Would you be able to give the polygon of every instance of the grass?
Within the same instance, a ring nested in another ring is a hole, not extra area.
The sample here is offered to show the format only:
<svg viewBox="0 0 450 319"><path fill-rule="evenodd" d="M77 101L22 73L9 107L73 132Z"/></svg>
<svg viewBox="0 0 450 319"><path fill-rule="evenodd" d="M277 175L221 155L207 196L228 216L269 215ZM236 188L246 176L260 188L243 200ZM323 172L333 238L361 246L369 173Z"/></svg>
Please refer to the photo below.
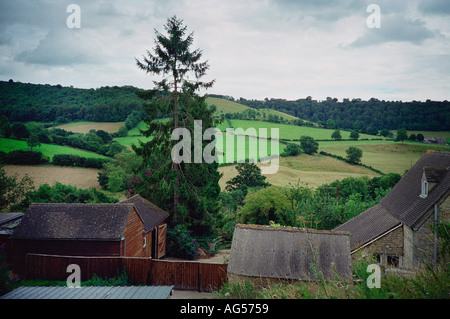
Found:
<svg viewBox="0 0 450 319"><path fill-rule="evenodd" d="M271 129L275 128L279 128L279 138L295 140L299 140L301 136L310 136L317 140L318 139L331 139L331 136L334 130L330 129L301 126L292 125L286 124L274 123L263 121L237 120L230 120L234 128L241 128L245 130L250 128L254 128L258 134L260 129L267 128L267 135L271 137ZM346 131L341 131L342 139L350 139L350 132ZM360 134L360 138L376 138L375 136L364 134Z"/></svg>
<svg viewBox="0 0 450 319"><path fill-rule="evenodd" d="M209 106L214 105L216 106L216 114L219 115L222 113L224 114L229 113L237 113L242 112L250 108L241 104L224 99L211 97L207 97L206 102Z"/></svg>
<svg viewBox="0 0 450 319"><path fill-rule="evenodd" d="M106 158L108 157L92 152L78 149L67 146L63 146L50 144L41 143L41 146L35 147L32 149L43 153L43 155L47 156L52 160L53 156L57 154L63 154L78 155L83 157L96 158ZM0 138L0 150L7 153L16 150L30 150L30 148L25 140L20 140L4 138Z"/></svg>
<svg viewBox="0 0 450 319"><path fill-rule="evenodd" d="M349 164L327 156L301 154L301 155L290 157L280 157L278 172L276 174L266 175L266 180L273 185L282 187L292 185L299 183L304 186L313 187L317 187L325 183L329 183L337 179L342 179L346 177L356 177L367 176L374 177L379 175L371 170L363 167ZM223 175L219 182L222 189L225 189L227 181L237 175L237 171L235 165L219 167L219 170ZM257 165L262 166L259 162Z"/></svg>
<svg viewBox="0 0 450 319"><path fill-rule="evenodd" d="M389 141L357 141L353 142L319 142L319 150L346 157L345 151L350 146L356 146L363 151L362 163L369 165L385 173L397 173L402 175L415 164L420 157L429 150L439 150L450 151L450 146L442 146L409 142L402 143Z"/></svg>
<svg viewBox="0 0 450 319"><path fill-rule="evenodd" d="M442 269L435 272L429 269L419 270L411 277L405 277L393 274L386 274L381 277L381 288L367 288L366 280L368 275L367 273L359 275L355 269L355 278L361 279L359 281L349 282L338 280L330 282L319 281L317 282L297 282L292 284L278 283L259 287L251 282L247 281L236 283L226 283L221 290L214 293L215 297L219 299L448 299L450 291L450 271Z"/></svg>

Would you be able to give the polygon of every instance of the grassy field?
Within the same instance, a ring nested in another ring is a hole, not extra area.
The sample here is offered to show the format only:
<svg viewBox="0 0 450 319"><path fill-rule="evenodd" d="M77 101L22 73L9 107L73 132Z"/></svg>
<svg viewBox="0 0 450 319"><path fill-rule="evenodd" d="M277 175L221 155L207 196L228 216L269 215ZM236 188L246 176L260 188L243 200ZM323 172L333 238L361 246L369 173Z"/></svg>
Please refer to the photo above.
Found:
<svg viewBox="0 0 450 319"><path fill-rule="evenodd" d="M41 152L45 155L52 159L54 155L59 154L63 154L78 155L83 157L98 158L108 158L104 156L96 153L65 146L41 143L41 145L32 149ZM7 153L14 150L30 150L30 148L25 140L19 140L3 138L0 138L0 151L7 152Z"/></svg>
<svg viewBox="0 0 450 319"><path fill-rule="evenodd" d="M73 122L60 125L54 127L77 133L81 133L86 134L92 129L99 130L103 130L109 133L113 133L118 131L121 126L124 126L124 122L96 122L81 121L77 122Z"/></svg>
<svg viewBox="0 0 450 319"><path fill-rule="evenodd" d="M301 136L310 136L316 139L331 139L331 135L335 131L331 129L292 125L284 124L274 123L263 121L237 120L230 120L234 128L241 128L245 130L249 128L254 128L258 134L260 128L267 128L267 135L270 136L271 128L279 128L279 137L286 139L299 140ZM341 131L342 139L350 139L350 132L346 131ZM360 134L360 138L378 138L375 136L364 134Z"/></svg>
<svg viewBox="0 0 450 319"><path fill-rule="evenodd" d="M285 186L294 185L298 183L303 186L316 187L333 181L337 179L342 179L346 177L355 177L368 176L373 177L379 174L363 167L349 164L327 156L302 154L294 157L280 157L279 168L277 174L266 175L266 180L273 185L278 186ZM237 175L235 165L219 167L219 170L223 175L219 183L222 189L224 189L227 181ZM260 163L256 164L261 167Z"/></svg>
<svg viewBox="0 0 450 319"><path fill-rule="evenodd" d="M450 146L442 146L409 142L402 143L389 141L357 141L353 142L319 142L319 150L346 157L345 151L350 146L355 146L359 148L363 151L362 163L369 165L386 173L390 173L390 172L402 174L413 166L420 157L429 150L439 150L450 151Z"/></svg>
<svg viewBox="0 0 450 319"><path fill-rule="evenodd" d="M4 166L5 171L8 176L13 176L17 174L20 179L27 174L33 181L36 188L43 184L54 185L55 182L59 182L66 185L71 185L80 188L84 188L88 189L94 187L100 190L100 186L97 179L99 170L90 168L67 167L51 166L46 165L44 166L35 166L13 165Z"/></svg>

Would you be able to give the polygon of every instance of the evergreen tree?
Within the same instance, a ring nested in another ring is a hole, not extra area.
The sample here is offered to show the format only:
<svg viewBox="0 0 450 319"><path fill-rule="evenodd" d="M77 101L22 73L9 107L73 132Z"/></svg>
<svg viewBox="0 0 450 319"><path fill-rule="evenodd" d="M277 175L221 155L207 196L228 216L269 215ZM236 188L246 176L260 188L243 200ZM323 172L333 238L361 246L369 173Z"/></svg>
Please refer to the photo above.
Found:
<svg viewBox="0 0 450 319"><path fill-rule="evenodd" d="M202 51L198 49L192 52L193 33L185 36L187 27L183 25L183 21L174 16L168 19L164 27L167 35L155 31L156 37L153 53L148 50L142 61L136 59L138 67L151 75L162 76L161 81L153 81L156 88L137 94L148 102L143 106L144 120L148 127L142 131L143 135L153 139L134 148L135 152L143 158L143 167L141 175L132 186L131 192L137 191L170 213L170 225L185 224L199 236L211 233L219 207L220 187L218 183L220 176L217 163L196 163L184 161L178 164L172 160L171 155L174 146L178 142L171 139L172 132L178 128L186 128L191 134L191 150L190 154L194 154L194 120L202 120L202 137L205 130L218 124L213 117L212 111L208 108L204 97L197 94L198 90L212 87L213 81L204 83L200 80L209 68L208 62L200 62ZM202 150L210 141L202 141Z"/></svg>

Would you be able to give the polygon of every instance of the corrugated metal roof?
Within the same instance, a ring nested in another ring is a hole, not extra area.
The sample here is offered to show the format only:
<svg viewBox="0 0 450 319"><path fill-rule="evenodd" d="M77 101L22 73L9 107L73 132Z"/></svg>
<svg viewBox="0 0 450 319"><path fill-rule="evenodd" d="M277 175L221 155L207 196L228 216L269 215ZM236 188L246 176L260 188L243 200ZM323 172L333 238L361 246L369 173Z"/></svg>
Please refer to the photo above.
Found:
<svg viewBox="0 0 450 319"><path fill-rule="evenodd" d="M81 287L77 288L63 287L30 287L22 286L0 297L0 299L167 299L172 293L174 286L125 286L103 287Z"/></svg>

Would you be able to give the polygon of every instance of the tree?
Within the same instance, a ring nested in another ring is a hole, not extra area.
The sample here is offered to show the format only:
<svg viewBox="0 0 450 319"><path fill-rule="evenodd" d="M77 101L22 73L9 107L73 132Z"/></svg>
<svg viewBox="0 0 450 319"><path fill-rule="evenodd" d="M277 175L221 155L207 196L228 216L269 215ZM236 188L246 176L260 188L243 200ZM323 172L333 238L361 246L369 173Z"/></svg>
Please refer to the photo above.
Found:
<svg viewBox="0 0 450 319"><path fill-rule="evenodd" d="M415 141L417 138L415 134L413 132L409 137L408 139L412 141Z"/></svg>
<svg viewBox="0 0 450 319"><path fill-rule="evenodd" d="M25 138L29 137L29 132L25 124L18 122L16 122L11 126L12 132L15 138Z"/></svg>
<svg viewBox="0 0 450 319"><path fill-rule="evenodd" d="M256 164L252 163L241 163L235 166L239 174L227 182L226 191L233 191L237 189L240 189L244 191L244 195L246 195L248 188L255 187L266 187L270 185L269 183L265 181L266 177L261 174L261 170Z"/></svg>
<svg viewBox="0 0 450 319"><path fill-rule="evenodd" d="M296 156L300 154L301 154L301 146L297 144L291 143L287 143L285 150L281 155L288 156Z"/></svg>
<svg viewBox="0 0 450 319"><path fill-rule="evenodd" d="M418 134L417 134L416 138L418 142L423 142L424 140L424 135L420 133Z"/></svg>
<svg viewBox="0 0 450 319"><path fill-rule="evenodd" d="M26 199L26 194L34 189L33 182L31 178L26 174L20 181L17 174L13 176L8 176L3 168L4 167L0 167L0 211L9 208L14 205L18 205L18 208L23 208L19 205Z"/></svg>
<svg viewBox="0 0 450 319"><path fill-rule="evenodd" d="M342 138L342 137L341 133L339 129L336 130L332 133L331 138L335 140L341 140Z"/></svg>
<svg viewBox="0 0 450 319"><path fill-rule="evenodd" d="M382 129L380 132L380 135L386 137L392 137L393 135L391 131L385 128L386 129Z"/></svg>
<svg viewBox="0 0 450 319"><path fill-rule="evenodd" d="M218 213L220 188L218 182L220 178L217 162L210 163L191 163L184 161L179 162L172 159L171 154L176 142L170 137L177 128L187 129L194 137L194 120L202 121L202 135L207 128L214 127L218 124L206 103L204 96L200 96L195 92L211 87L214 81L206 82L201 81L209 67L208 62L201 62L202 50L190 50L194 40L193 33L185 36L187 28L181 19L174 16L168 19L164 27L167 35L156 32L155 46L152 53L148 50L142 61L136 59L137 66L142 70L154 76L162 76L161 81L153 81L155 87L150 90L138 92L138 96L148 102L143 105L145 123L148 127L142 130L143 135L152 139L133 148L137 154L143 158L143 165L140 176L143 181L134 184L130 192L141 190L156 204L169 212L171 225L186 224L197 234L210 233L213 229L215 215ZM202 141L202 148L207 145L209 141ZM162 122L159 118L167 118L170 120ZM191 144L194 151L193 139Z"/></svg>
<svg viewBox="0 0 450 319"><path fill-rule="evenodd" d="M27 145L29 146L32 151L33 147L40 146L41 146L38 136L33 134L34 135L30 135L27 141Z"/></svg>
<svg viewBox="0 0 450 319"><path fill-rule="evenodd" d="M291 213L287 196L278 188L274 186L270 186L250 193L246 196L245 203L237 213L237 222L253 224L268 225L271 221L277 223L287 226L294 226L292 223L295 218L290 218L289 213Z"/></svg>
<svg viewBox="0 0 450 319"><path fill-rule="evenodd" d="M346 156L346 160L349 162L353 164L357 164L361 162L361 159L363 154L362 150L356 147L352 146L346 150L347 158Z"/></svg>
<svg viewBox="0 0 450 319"><path fill-rule="evenodd" d="M397 135L395 141L401 141L403 144L403 141L408 139L407 133L406 129L402 128L397 131Z"/></svg>
<svg viewBox="0 0 450 319"><path fill-rule="evenodd" d="M308 136L301 136L300 140L300 144L303 151L305 153L310 155L318 151L319 146L318 142L312 137Z"/></svg>
<svg viewBox="0 0 450 319"><path fill-rule="evenodd" d="M350 138L356 140L359 138L359 133L357 131L353 130L350 134Z"/></svg>

